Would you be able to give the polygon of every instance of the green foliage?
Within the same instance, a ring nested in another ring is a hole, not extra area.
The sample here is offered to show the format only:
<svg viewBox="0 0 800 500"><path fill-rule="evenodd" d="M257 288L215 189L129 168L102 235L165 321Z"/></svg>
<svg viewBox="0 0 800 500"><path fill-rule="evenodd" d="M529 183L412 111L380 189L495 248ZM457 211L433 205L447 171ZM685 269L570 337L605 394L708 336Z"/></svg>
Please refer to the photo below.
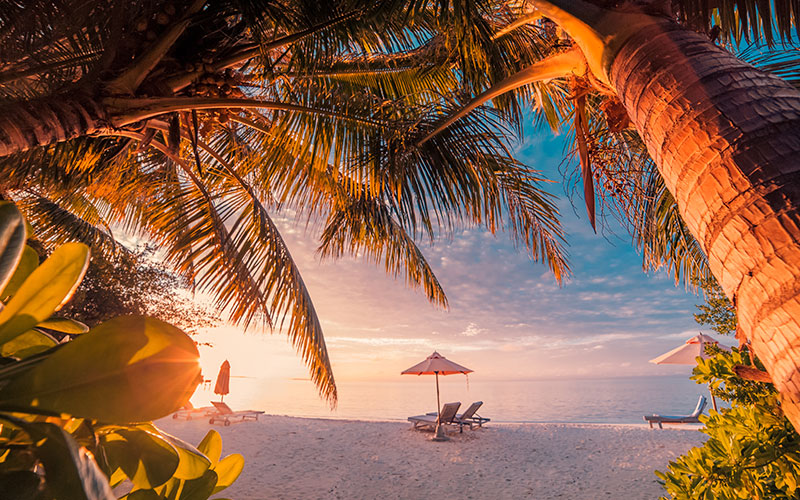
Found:
<svg viewBox="0 0 800 500"><path fill-rule="evenodd" d="M772 404L771 399L777 393L772 385L740 378L733 370L735 365L751 366L752 362L747 349L741 350L734 348L729 352L723 350L716 346L706 345L706 352L715 354L711 358L700 361L694 370L691 379L702 385L708 385L715 396L733 405L745 405ZM755 368L763 370L763 365L754 356Z"/></svg>
<svg viewBox="0 0 800 500"><path fill-rule="evenodd" d="M221 460L221 441L216 431L210 431L200 446L209 456L193 446L163 432L145 421L165 416L186 403L201 379L196 345L183 331L157 319L140 316L121 316L88 329L83 323L64 318L51 317L71 297L88 266L89 249L80 243L65 244L55 250L47 260L33 270L24 257L25 224L14 205L0 203L0 263L5 263L2 271L6 300L0 315L0 491L3 499L68 500L114 500L113 486L130 493L124 498L204 499L232 484L243 468L243 457L234 454ZM8 284L24 274L18 287L9 289Z"/></svg>
<svg viewBox="0 0 800 500"><path fill-rule="evenodd" d="M719 413L711 409L709 417L703 419L705 426L701 431L709 437L703 446L693 448L670 464L667 472L655 472L673 500L703 499L727 500L740 499L800 499L800 437L781 410L778 393L772 384L742 379L735 373L734 366L741 365L763 370L763 365L745 349L741 350L734 348L729 352L707 344L706 351L714 356L698 362L691 378L699 384L709 386L714 396L731 404L729 408L722 408ZM706 304L697 307L703 312L694 316L697 322L710 325L717 333L732 334L736 329L735 310L713 280L698 283L705 293Z"/></svg>
<svg viewBox="0 0 800 500"><path fill-rule="evenodd" d="M124 315L144 315L157 318L178 327L187 333L194 334L200 328L217 324L218 320L210 314L208 309L191 300L191 293L187 288L187 283L154 257L155 248L149 246L133 251L121 250L110 255L94 254L85 276L69 304L59 311L59 315L75 319L88 325L93 326L111 318Z"/></svg>
<svg viewBox="0 0 800 500"><path fill-rule="evenodd" d="M743 380L736 375L733 369L734 365L751 365L748 352L733 349L731 353L721 352L712 358L699 363L692 378L701 384L711 384L716 396L731 403L731 407L717 412L711 410L709 417L705 418L703 432L709 436L703 446L696 447L670 464L667 472L656 472L671 498L676 500L703 499L727 500L740 499L796 499L800 493L800 436L780 410L778 393L771 384Z"/></svg>
<svg viewBox="0 0 800 500"><path fill-rule="evenodd" d="M696 283L703 292L706 303L696 306L701 312L694 315L696 322L702 325L709 325L715 332L725 335L734 335L737 327L736 310L723 291L714 279L710 277L709 278L697 281Z"/></svg>

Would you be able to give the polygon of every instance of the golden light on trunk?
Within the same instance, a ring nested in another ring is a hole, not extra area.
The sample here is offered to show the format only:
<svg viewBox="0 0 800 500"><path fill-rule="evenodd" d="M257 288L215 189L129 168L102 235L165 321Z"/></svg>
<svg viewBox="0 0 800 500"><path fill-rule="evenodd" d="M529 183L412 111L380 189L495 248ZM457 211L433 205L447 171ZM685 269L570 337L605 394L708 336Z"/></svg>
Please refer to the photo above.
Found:
<svg viewBox="0 0 800 500"><path fill-rule="evenodd" d="M533 1L534 5L569 32L580 46L595 77L611 86L622 102L676 200L684 220L706 252L712 272L736 306L740 328L749 339L781 394L784 411L796 428L800 429L800 212L800 97L800 93L780 78L758 71L712 43L708 38L665 19L598 9L579 0ZM635 20L636 31L629 30Z"/></svg>
<svg viewBox="0 0 800 500"><path fill-rule="evenodd" d="M675 197L683 218L705 250L713 274L736 306L739 323L783 395L785 411L797 428L800 423L800 240L800 188L796 177L800 168L800 93L781 79L758 71L711 43L706 37L665 22L660 22L634 36L622 49L612 65L611 81Z"/></svg>

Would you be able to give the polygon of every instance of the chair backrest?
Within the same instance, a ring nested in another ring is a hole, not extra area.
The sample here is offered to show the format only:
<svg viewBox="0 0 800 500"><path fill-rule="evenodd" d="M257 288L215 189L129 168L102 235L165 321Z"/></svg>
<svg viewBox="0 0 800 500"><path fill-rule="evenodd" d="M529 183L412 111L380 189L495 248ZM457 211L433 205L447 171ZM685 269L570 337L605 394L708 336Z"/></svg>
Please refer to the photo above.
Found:
<svg viewBox="0 0 800 500"><path fill-rule="evenodd" d="M218 402L212 401L212 405L217 409L219 413L224 414L231 414L235 413L233 411L226 403L222 402Z"/></svg>
<svg viewBox="0 0 800 500"><path fill-rule="evenodd" d="M448 423L452 422L455 418L459 407L461 403L459 402L452 403L446 403L442 408L440 413L439 422L442 423Z"/></svg>
<svg viewBox="0 0 800 500"><path fill-rule="evenodd" d="M460 419L469 419L473 418L477 410L482 406L483 402L482 401L478 401L471 404L465 412L461 415Z"/></svg>
<svg viewBox="0 0 800 500"><path fill-rule="evenodd" d="M694 411L692 412L691 416L693 417L697 417L702 413L704 409L706 404L706 400L705 396L701 395L699 398L697 405Z"/></svg>

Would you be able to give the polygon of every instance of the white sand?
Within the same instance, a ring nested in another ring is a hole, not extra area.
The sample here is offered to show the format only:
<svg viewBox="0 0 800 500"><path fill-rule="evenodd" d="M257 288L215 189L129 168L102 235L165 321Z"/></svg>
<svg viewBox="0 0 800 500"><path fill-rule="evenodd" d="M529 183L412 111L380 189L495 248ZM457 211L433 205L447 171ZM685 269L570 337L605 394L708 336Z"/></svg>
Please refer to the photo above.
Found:
<svg viewBox="0 0 800 500"><path fill-rule="evenodd" d="M237 423L227 427L209 424L207 420L180 421L167 418L155 423L164 430L196 445L212 426L223 436L223 456L234 452L244 454L246 462L243 473L234 485L217 496L236 500L287 499L519 499L618 500L655 499L664 494L653 473L654 469L665 470L668 462L703 441L704 435L697 431L697 425L652 431L645 425L539 424L488 424L482 429L453 434L450 442L431 442L432 433L412 430L411 424L399 422L373 422L262 416L258 422Z"/></svg>

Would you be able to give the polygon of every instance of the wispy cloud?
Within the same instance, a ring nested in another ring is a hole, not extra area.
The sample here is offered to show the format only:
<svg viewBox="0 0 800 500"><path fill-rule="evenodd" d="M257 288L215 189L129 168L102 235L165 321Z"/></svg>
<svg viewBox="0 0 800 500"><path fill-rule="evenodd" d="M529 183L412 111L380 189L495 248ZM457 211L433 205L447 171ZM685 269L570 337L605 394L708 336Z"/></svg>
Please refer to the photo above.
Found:
<svg viewBox="0 0 800 500"><path fill-rule="evenodd" d="M476 323L469 323L465 329L461 333L461 335L469 337L473 337L487 332L487 330L479 327Z"/></svg>

